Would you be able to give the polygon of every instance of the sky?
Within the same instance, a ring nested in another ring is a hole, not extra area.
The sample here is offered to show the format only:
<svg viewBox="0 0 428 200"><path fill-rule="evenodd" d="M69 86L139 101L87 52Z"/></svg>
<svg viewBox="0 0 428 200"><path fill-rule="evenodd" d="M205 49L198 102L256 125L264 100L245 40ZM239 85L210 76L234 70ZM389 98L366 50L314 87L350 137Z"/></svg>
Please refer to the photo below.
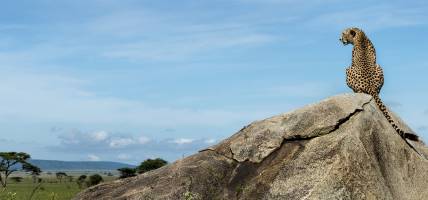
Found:
<svg viewBox="0 0 428 200"><path fill-rule="evenodd" d="M230 136L249 123L298 108L334 95L352 92L345 84L345 68L350 65L352 47L342 45L338 40L343 29L355 26L363 29L376 47L378 62L384 69L385 83L380 96L392 110L400 115L424 141L428 142L428 63L427 59L428 45L428 3L424 1L357 1L315 0L302 1L288 0L183 0L179 1L109 0L21 0L1 2L0 15L0 151L24 151L36 159L69 160L107 160L136 164L146 159L159 157L172 161L193 154Z"/></svg>

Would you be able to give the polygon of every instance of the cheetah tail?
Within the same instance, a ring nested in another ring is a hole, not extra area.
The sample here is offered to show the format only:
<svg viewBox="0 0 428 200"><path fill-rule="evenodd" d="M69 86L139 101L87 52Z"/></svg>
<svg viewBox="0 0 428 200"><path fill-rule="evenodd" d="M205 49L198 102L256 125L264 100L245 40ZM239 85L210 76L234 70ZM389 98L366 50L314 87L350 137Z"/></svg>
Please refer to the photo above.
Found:
<svg viewBox="0 0 428 200"><path fill-rule="evenodd" d="M381 111L388 121L399 135L403 138L406 138L415 141L419 141L419 137L416 135L412 133L406 133L401 129L398 126L391 117L386 107L382 101L381 101L380 97L376 94L377 95L372 95L376 103Z"/></svg>

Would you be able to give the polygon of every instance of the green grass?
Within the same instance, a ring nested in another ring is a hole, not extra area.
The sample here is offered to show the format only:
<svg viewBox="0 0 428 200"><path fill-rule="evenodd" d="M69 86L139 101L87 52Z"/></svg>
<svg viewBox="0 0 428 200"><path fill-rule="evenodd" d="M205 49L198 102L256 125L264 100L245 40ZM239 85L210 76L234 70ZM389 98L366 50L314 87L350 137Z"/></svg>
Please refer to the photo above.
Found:
<svg viewBox="0 0 428 200"><path fill-rule="evenodd" d="M36 191L32 199L33 200L69 200L75 196L79 192L85 188L80 189L74 179L73 182L64 181L64 180L60 183L54 176L42 177L43 181L40 188ZM31 177L25 176L22 182L17 183L11 180L10 179L6 189L0 187L0 200L28 200L33 190L39 183L32 183ZM116 177L111 177L103 176L104 182L114 180Z"/></svg>

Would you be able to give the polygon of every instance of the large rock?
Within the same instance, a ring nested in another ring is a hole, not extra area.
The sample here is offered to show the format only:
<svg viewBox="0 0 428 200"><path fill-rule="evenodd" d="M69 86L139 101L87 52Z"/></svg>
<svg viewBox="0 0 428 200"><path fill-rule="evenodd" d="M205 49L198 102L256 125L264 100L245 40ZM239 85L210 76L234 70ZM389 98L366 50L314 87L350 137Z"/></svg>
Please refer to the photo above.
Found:
<svg viewBox="0 0 428 200"><path fill-rule="evenodd" d="M229 138L210 148L161 168L135 177L101 184L81 192L75 199L91 200L96 199L207 199L317 199L428 199L428 148L421 142L405 141L396 133L377 107L371 96L363 94L346 94L329 98L316 104L310 105L297 110L250 124ZM412 132L398 117L393 116L404 130Z"/></svg>

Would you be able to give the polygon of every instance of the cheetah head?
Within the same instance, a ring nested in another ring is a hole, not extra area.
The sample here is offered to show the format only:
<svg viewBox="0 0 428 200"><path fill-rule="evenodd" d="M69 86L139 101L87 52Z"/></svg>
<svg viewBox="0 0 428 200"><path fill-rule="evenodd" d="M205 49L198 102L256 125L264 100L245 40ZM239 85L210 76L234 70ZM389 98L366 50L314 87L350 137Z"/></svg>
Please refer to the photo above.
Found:
<svg viewBox="0 0 428 200"><path fill-rule="evenodd" d="M340 39L339 39L343 44L344 45L350 44L354 44L354 41L357 36L363 32L360 29L356 28L346 28L342 33L342 35Z"/></svg>

